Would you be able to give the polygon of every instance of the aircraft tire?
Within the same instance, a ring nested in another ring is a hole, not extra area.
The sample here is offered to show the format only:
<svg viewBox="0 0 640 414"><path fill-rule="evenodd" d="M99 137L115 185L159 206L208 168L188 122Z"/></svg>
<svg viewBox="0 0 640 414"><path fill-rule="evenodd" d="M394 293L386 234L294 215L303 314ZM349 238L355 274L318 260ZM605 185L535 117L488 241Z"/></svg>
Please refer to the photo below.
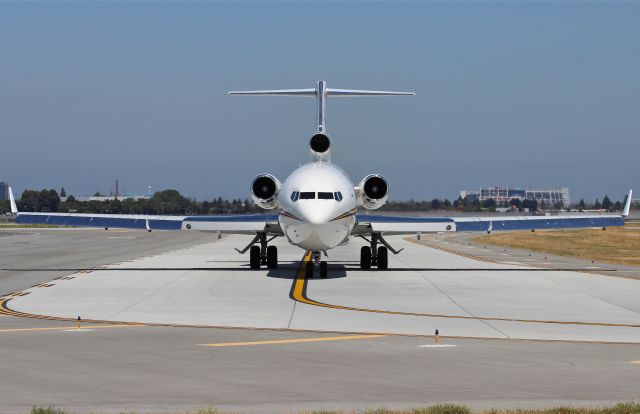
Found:
<svg viewBox="0 0 640 414"><path fill-rule="evenodd" d="M314 269L313 262L310 261L306 263L306 267L305 276L307 279L312 278L313 278L314 274Z"/></svg>
<svg viewBox="0 0 640 414"><path fill-rule="evenodd" d="M386 270L388 267L388 251L387 247L382 246L378 248L377 265L378 269L382 270Z"/></svg>
<svg viewBox="0 0 640 414"><path fill-rule="evenodd" d="M268 246L267 249L267 268L270 269L276 269L278 266L278 256L277 247L275 246Z"/></svg>
<svg viewBox="0 0 640 414"><path fill-rule="evenodd" d="M260 247L258 246L252 246L250 249L250 268L253 269L259 269L260 267L261 262L260 251Z"/></svg>
<svg viewBox="0 0 640 414"><path fill-rule="evenodd" d="M368 246L362 246L361 248L360 261L360 268L363 269L369 269L371 268L372 258L371 248Z"/></svg>
<svg viewBox="0 0 640 414"><path fill-rule="evenodd" d="M327 278L328 272L328 266L327 262L323 261L320 264L320 274L321 278Z"/></svg>

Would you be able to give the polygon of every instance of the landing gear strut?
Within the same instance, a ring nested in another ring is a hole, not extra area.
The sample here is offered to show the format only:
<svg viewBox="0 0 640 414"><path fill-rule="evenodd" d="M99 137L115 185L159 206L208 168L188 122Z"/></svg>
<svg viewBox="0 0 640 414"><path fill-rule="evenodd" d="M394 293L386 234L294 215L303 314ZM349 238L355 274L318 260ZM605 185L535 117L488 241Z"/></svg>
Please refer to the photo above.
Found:
<svg viewBox="0 0 640 414"><path fill-rule="evenodd" d="M264 232L259 232L251 242L243 250L236 249L239 253L243 254L250 248L250 269L259 269L264 263L268 269L276 269L278 266L278 258L277 247L272 245L268 247L268 242L272 240L277 236L267 239L267 234ZM255 245L259 242L259 246Z"/></svg>
<svg viewBox="0 0 640 414"><path fill-rule="evenodd" d="M386 270L388 267L388 251L390 250L395 254L399 253L404 249L397 250L393 249L384 239L380 233L372 233L370 240L363 236L359 236L371 244L370 245L361 247L360 264L360 269L369 269L373 266L377 266L378 270ZM378 246L378 243L382 244L384 246Z"/></svg>
<svg viewBox="0 0 640 414"><path fill-rule="evenodd" d="M311 260L306 264L305 275L306 278L313 278L315 270L319 270L321 278L326 278L328 274L328 266L326 261L321 261L321 252L313 252Z"/></svg>

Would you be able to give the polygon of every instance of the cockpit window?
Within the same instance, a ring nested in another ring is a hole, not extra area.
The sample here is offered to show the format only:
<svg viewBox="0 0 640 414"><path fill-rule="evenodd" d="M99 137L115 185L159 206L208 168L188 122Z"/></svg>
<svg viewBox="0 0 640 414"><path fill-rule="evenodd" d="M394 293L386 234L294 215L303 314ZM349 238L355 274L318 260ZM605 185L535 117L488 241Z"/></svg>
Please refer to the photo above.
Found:
<svg viewBox="0 0 640 414"><path fill-rule="evenodd" d="M316 199L316 192L305 192L293 191L290 197L293 203L300 199L308 200L311 199ZM342 196L341 192L317 192L317 199L326 200L332 200L334 199L339 202L343 200L343 196Z"/></svg>
<svg viewBox="0 0 640 414"><path fill-rule="evenodd" d="M299 199L315 199L315 192L300 192L299 195Z"/></svg>

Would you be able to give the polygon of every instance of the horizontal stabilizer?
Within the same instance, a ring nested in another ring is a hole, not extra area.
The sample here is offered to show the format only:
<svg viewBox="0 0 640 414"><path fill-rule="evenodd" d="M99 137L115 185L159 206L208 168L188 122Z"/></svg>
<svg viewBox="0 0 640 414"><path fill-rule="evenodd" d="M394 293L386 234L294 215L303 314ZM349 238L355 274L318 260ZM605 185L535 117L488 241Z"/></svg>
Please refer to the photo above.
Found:
<svg viewBox="0 0 640 414"><path fill-rule="evenodd" d="M254 95L277 96L316 96L316 89L286 89L282 90L266 90L244 91L231 91L227 93L230 95Z"/></svg>
<svg viewBox="0 0 640 414"><path fill-rule="evenodd" d="M390 96L413 96L416 94L413 92L381 91L365 90L335 89L329 88L327 90L327 95L332 96Z"/></svg>
<svg viewBox="0 0 640 414"><path fill-rule="evenodd" d="M325 133L326 125L326 101L328 97L376 96L414 96L414 92L381 91L371 90L341 89L328 88L325 81L318 81L316 88L298 89L264 90L242 91L231 91L227 93L231 95L282 96L306 96L315 97L317 102L317 123L316 128L317 132Z"/></svg>

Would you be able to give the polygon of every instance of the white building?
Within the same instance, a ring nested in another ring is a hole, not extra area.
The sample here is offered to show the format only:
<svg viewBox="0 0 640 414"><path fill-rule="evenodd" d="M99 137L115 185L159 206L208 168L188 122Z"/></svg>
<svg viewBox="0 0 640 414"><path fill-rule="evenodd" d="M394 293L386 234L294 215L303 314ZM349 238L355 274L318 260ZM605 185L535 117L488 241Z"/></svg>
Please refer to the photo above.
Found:
<svg viewBox="0 0 640 414"><path fill-rule="evenodd" d="M491 199L495 200L499 206L512 199L525 200L536 200L539 206L543 204L548 207L551 208L562 202L562 208L568 208L570 204L570 200L569 189L565 187L550 188L544 189L523 189L504 187L483 187L478 190L460 191L460 197L465 198L472 202L476 200L482 202Z"/></svg>

